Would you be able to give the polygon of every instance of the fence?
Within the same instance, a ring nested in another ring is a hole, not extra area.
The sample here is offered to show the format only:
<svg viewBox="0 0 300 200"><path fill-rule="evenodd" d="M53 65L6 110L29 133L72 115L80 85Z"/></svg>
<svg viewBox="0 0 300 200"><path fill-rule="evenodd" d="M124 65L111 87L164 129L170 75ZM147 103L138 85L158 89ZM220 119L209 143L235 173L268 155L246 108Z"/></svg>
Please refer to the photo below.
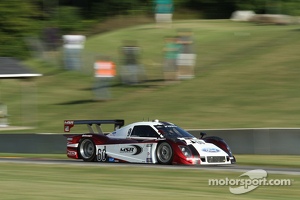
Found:
<svg viewBox="0 0 300 200"><path fill-rule="evenodd" d="M236 129L228 130L217 129L215 130L212 129L208 130L187 130L196 137L200 137L200 132L206 132L208 136L218 136L223 138L229 145L234 154L258 154L281 155L300 155L300 150L299 146L300 142L300 129ZM66 138L61 134L0 134L0 153L28 153L45 154L66 153Z"/></svg>

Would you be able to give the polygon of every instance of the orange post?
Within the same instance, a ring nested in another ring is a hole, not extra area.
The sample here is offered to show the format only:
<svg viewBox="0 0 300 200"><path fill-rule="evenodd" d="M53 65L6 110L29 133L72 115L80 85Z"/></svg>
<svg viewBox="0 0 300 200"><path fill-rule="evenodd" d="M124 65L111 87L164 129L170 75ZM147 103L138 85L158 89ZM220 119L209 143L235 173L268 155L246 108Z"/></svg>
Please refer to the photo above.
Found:
<svg viewBox="0 0 300 200"><path fill-rule="evenodd" d="M95 67L95 77L114 77L116 74L116 68L114 63L110 61L97 61L95 64L94 69Z"/></svg>

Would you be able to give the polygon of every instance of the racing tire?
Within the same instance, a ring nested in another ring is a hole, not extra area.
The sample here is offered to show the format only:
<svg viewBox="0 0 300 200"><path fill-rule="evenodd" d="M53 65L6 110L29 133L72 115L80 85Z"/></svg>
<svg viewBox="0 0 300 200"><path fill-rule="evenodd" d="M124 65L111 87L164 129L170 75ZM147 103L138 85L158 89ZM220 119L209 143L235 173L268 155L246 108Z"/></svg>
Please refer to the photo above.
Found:
<svg viewBox="0 0 300 200"><path fill-rule="evenodd" d="M156 157L159 164L163 164L167 165L168 164L172 164L173 156L173 150L170 144L166 142L161 142L163 143L159 143L156 150Z"/></svg>
<svg viewBox="0 0 300 200"><path fill-rule="evenodd" d="M94 143L91 139L83 139L79 144L79 150L78 148L79 154L83 160L83 161L90 162L94 161L96 156L96 147Z"/></svg>

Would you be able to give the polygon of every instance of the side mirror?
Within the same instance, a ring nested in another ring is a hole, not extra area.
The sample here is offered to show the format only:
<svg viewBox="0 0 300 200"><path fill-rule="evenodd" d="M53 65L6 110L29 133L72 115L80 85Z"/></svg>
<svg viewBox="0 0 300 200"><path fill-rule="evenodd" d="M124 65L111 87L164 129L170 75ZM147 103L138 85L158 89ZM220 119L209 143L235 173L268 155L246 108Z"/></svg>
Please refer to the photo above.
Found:
<svg viewBox="0 0 300 200"><path fill-rule="evenodd" d="M201 139L206 135L208 135L204 132L200 132L201 138Z"/></svg>

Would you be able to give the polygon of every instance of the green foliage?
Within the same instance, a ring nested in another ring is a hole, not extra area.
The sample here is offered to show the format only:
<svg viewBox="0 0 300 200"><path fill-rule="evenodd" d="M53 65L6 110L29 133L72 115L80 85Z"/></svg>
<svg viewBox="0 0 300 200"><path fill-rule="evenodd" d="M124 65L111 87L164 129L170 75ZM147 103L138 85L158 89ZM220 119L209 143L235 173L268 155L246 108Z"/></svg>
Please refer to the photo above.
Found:
<svg viewBox="0 0 300 200"><path fill-rule="evenodd" d="M262 14L266 13L267 14L285 14L289 15L298 16L300 15L300 2L297 0L247 0L249 1L241 0L237 0L235 1L236 7L237 9L242 10L252 10L256 12L257 13Z"/></svg>
<svg viewBox="0 0 300 200"><path fill-rule="evenodd" d="M297 0L290 0L285 2L281 5L280 9L281 8L282 13L294 16L300 16L300 2Z"/></svg>
<svg viewBox="0 0 300 200"><path fill-rule="evenodd" d="M185 4L181 3L190 9L200 11L203 13L204 18L211 19L221 19L228 18L235 9L235 4L234 0L221 0L223 1L215 0L186 0Z"/></svg>
<svg viewBox="0 0 300 200"><path fill-rule="evenodd" d="M241 0L236 0L236 6L237 10L252 10L256 12L257 13L261 12L265 9L266 1L267 0L247 0L249 1Z"/></svg>
<svg viewBox="0 0 300 200"><path fill-rule="evenodd" d="M31 2L20 0L2 0L0 3L0 56L15 56L21 58L27 57L27 48L24 39L36 33L37 33L39 24L34 18L36 17L38 12L35 6Z"/></svg>
<svg viewBox="0 0 300 200"><path fill-rule="evenodd" d="M62 6L64 7L58 7L57 11L55 12L58 13L54 15L52 19L52 23L56 25L62 32L63 33L68 33L82 30L83 26L82 19L78 8L74 7Z"/></svg>
<svg viewBox="0 0 300 200"><path fill-rule="evenodd" d="M155 4L155 0L79 0L25 0L1 0L0 5L0 56L16 56L20 58L24 58L28 56L28 49L23 39L29 37L39 37L42 30L50 24L53 24L61 29L62 33L66 33L80 31L97 23L102 22L106 19L117 16L135 16L149 14L153 15ZM296 16L300 15L300 2L297 0L208 0L173 0L174 8L174 15L176 19L199 18L229 18L232 12L236 10L252 10L258 13L286 14ZM189 9L193 12L188 13Z"/></svg>
<svg viewBox="0 0 300 200"><path fill-rule="evenodd" d="M295 16L300 15L300 2L297 0L225 0L221 1L217 0L187 0L185 1L180 1L182 6L183 5L196 10L201 11L205 14L206 18L214 18L219 17L224 18L228 18L230 13L236 10L252 10L256 13L261 14L286 14Z"/></svg>

